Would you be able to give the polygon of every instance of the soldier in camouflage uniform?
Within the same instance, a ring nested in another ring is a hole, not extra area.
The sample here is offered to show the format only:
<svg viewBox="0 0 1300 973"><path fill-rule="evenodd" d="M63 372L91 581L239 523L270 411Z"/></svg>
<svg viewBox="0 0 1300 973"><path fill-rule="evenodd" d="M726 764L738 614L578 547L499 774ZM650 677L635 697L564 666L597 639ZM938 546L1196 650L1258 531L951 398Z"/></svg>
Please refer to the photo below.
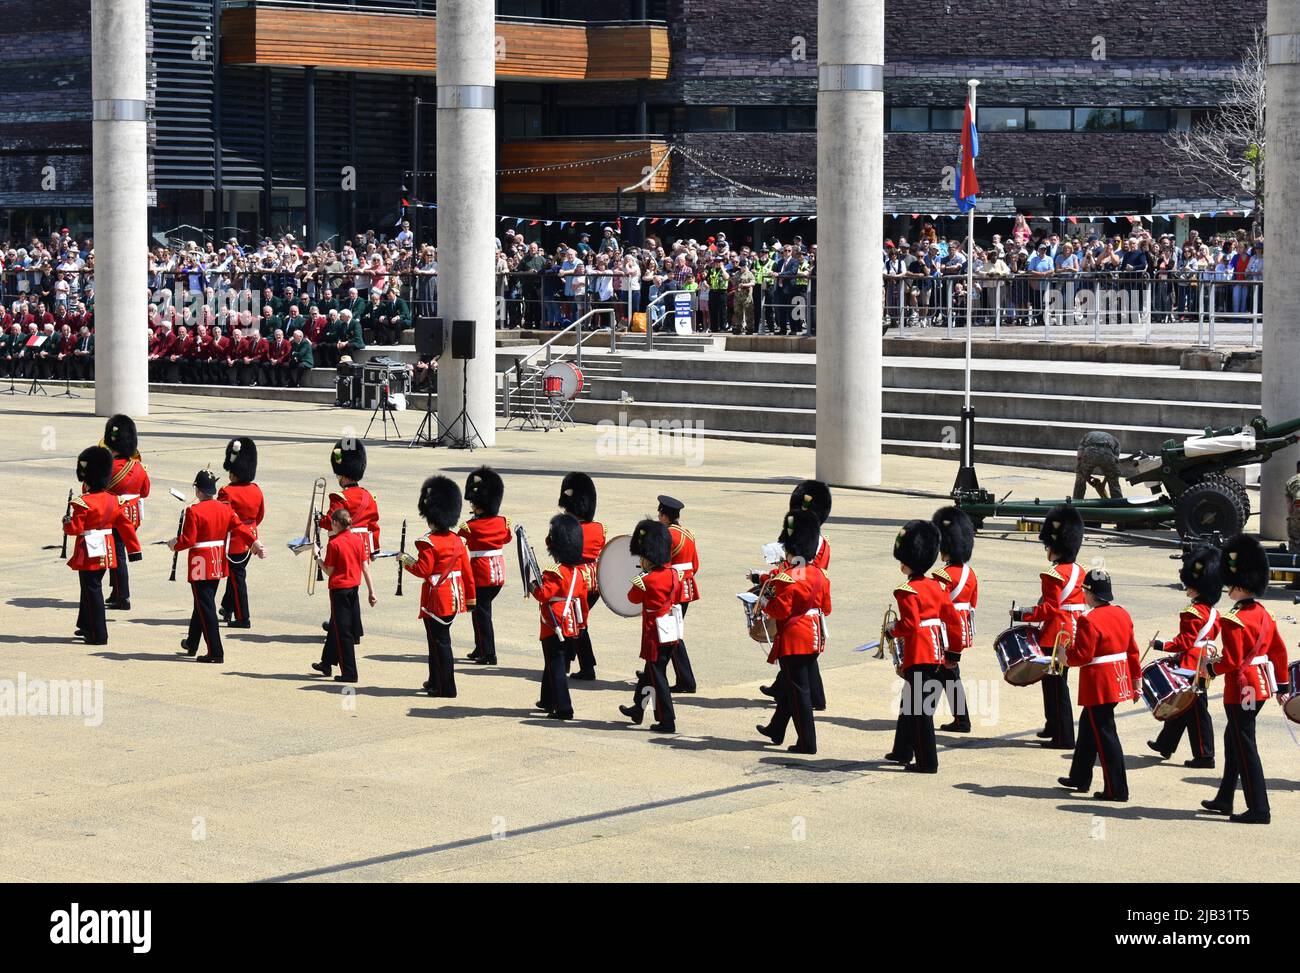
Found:
<svg viewBox="0 0 1300 973"><path fill-rule="evenodd" d="M1099 472L1105 479L1109 497L1115 499L1123 497L1119 481L1119 462L1121 449L1119 441L1107 432L1093 431L1085 435L1078 446L1076 465L1076 478L1072 497L1077 500L1084 499L1090 479L1094 471Z"/></svg>

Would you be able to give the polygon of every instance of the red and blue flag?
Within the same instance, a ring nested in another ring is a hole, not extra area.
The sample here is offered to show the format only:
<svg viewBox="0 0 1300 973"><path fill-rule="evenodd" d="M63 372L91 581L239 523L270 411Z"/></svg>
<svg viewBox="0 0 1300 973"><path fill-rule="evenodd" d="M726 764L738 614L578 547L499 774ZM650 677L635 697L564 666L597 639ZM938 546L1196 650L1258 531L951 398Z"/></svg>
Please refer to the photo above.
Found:
<svg viewBox="0 0 1300 973"><path fill-rule="evenodd" d="M979 154L979 146L978 133L969 97L966 103L954 194L957 205L961 213L966 214L976 207L979 187L975 169L975 160Z"/></svg>

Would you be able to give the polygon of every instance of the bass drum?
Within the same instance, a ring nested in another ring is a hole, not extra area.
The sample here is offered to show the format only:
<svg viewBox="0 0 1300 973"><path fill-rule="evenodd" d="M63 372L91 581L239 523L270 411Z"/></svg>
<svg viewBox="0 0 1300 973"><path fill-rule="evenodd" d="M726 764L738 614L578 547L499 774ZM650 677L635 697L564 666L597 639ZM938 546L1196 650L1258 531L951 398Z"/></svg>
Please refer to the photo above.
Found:
<svg viewBox="0 0 1300 973"><path fill-rule="evenodd" d="M571 402L579 397L585 386L585 378L580 368L571 361L557 361L551 363L543 373L543 393L549 399L555 399Z"/></svg>
<svg viewBox="0 0 1300 973"><path fill-rule="evenodd" d="M606 606L617 615L630 618L641 615L641 607L631 602L627 596L633 579L642 574L639 557L632 555L630 551L631 535L620 535L607 540L598 560L596 573L599 586L599 596Z"/></svg>

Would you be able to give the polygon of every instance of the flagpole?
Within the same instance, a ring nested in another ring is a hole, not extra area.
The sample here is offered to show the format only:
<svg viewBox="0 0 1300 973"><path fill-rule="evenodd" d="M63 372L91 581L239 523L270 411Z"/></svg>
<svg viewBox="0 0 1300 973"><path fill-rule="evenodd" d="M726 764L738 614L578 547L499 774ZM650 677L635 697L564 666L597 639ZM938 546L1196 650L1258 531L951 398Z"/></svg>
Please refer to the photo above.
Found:
<svg viewBox="0 0 1300 973"><path fill-rule="evenodd" d="M953 490L954 494L979 490L979 484L974 465L974 422L975 416L971 400L971 383L973 327L974 275L974 248L975 205L968 209L968 234L966 244L967 283L966 298L967 303L964 374L964 402L961 417L961 459ZM971 127L977 124L977 88L980 82L971 78L968 82L968 99ZM962 135L964 143L967 134L964 130ZM969 161L963 158L963 165Z"/></svg>

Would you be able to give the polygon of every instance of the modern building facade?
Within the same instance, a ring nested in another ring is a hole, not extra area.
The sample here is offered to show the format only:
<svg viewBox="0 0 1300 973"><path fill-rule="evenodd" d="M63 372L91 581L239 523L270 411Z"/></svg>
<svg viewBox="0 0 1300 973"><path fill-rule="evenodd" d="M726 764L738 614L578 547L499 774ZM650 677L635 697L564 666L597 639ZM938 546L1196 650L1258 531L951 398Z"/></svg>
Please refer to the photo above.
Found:
<svg viewBox="0 0 1300 973"><path fill-rule="evenodd" d="M811 0L759 8L687 0L500 0L498 38L499 214L544 220L689 217L806 217L815 213L817 4ZM1211 192L1170 154L1165 137L1222 104L1229 76L1264 23L1265 0L1224 4L1189 0L1174 11L1113 0L1013 10L999 0L916 0L886 4L886 229L906 232L912 217L954 213L945 167L953 166L967 77L980 78L981 179L986 212L1052 214L1209 213L1248 206L1249 192L1231 184ZM242 237L281 232L318 239L393 226L404 206L433 196L436 29L433 0L150 0L152 230L156 235ZM0 1L0 198L0 240L63 225L90 228L89 0L46 5ZM314 172L307 172L308 144L314 145Z"/></svg>

